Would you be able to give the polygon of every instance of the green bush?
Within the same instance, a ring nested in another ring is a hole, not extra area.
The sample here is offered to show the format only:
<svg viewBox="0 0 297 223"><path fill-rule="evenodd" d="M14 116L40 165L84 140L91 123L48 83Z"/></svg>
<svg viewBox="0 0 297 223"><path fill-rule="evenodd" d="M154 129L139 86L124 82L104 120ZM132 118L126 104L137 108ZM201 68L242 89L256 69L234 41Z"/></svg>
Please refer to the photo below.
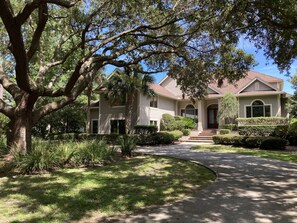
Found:
<svg viewBox="0 0 297 223"><path fill-rule="evenodd" d="M193 119L187 117L177 116L173 116L169 114L163 114L161 121L160 127L161 131L167 131L180 130L180 131L184 129L192 129L196 127L196 124Z"/></svg>
<svg viewBox="0 0 297 223"><path fill-rule="evenodd" d="M153 141L154 139L155 144L172 144L175 140L175 136L173 134L166 132L159 132L156 134L152 135L153 137Z"/></svg>
<svg viewBox="0 0 297 223"><path fill-rule="evenodd" d="M55 153L54 153L49 149L50 145L44 145L40 143L36 144L35 144L30 152L24 155L20 152L16 152L14 156L15 158L16 163L16 167L20 170L21 173L25 174L29 174L34 172L38 172L46 170L51 170L59 166L60 166L58 158Z"/></svg>
<svg viewBox="0 0 297 223"><path fill-rule="evenodd" d="M175 140L177 140L183 136L183 132L178 130L174 130L174 131L167 132L172 135L173 135Z"/></svg>
<svg viewBox="0 0 297 223"><path fill-rule="evenodd" d="M189 129L183 129L181 130L184 136L189 136L191 132Z"/></svg>
<svg viewBox="0 0 297 223"><path fill-rule="evenodd" d="M9 151L6 145L6 136L1 134L0 135L0 156L3 155L7 154Z"/></svg>
<svg viewBox="0 0 297 223"><path fill-rule="evenodd" d="M237 126L238 128L237 124L222 124L224 125L220 125L219 128L220 129L229 129L231 131L237 131Z"/></svg>
<svg viewBox="0 0 297 223"><path fill-rule="evenodd" d="M232 132L228 129L220 129L219 132L220 135L230 134Z"/></svg>
<svg viewBox="0 0 297 223"><path fill-rule="evenodd" d="M9 120L6 116L1 113L0 114L0 135L5 135L7 130L7 125L8 127Z"/></svg>
<svg viewBox="0 0 297 223"><path fill-rule="evenodd" d="M260 146L260 149L267 150L285 150L287 143L288 143L286 139L279 138L273 137L274 138L270 137L268 138L263 140L263 141Z"/></svg>
<svg viewBox="0 0 297 223"><path fill-rule="evenodd" d="M238 126L249 125L287 125L288 123L288 119L283 117L257 117L253 118L237 118Z"/></svg>
<svg viewBox="0 0 297 223"><path fill-rule="evenodd" d="M158 127L154 125L136 125L135 127L134 125L135 133L136 134L153 134L157 132L158 131Z"/></svg>
<svg viewBox="0 0 297 223"><path fill-rule="evenodd" d="M136 142L135 144L136 139L132 137L127 136L129 135L125 135L120 138L120 144L121 152L122 156L126 156L131 157L132 155L132 151L135 150L136 146Z"/></svg>
<svg viewBox="0 0 297 223"><path fill-rule="evenodd" d="M259 148L262 143L267 137L248 137L247 139L246 137L245 144L244 146L246 147L253 148Z"/></svg>
<svg viewBox="0 0 297 223"><path fill-rule="evenodd" d="M240 135L251 136L269 136L286 137L288 129L288 125L247 125L245 126L238 126L238 131Z"/></svg>
<svg viewBox="0 0 297 223"><path fill-rule="evenodd" d="M243 146L247 137L239 135L229 134L225 134L227 135L215 135L212 137L215 144L231 145L242 146Z"/></svg>
<svg viewBox="0 0 297 223"><path fill-rule="evenodd" d="M290 144L291 145L292 145L296 146L297 144L297 119L294 119L291 123L289 127L287 138Z"/></svg>

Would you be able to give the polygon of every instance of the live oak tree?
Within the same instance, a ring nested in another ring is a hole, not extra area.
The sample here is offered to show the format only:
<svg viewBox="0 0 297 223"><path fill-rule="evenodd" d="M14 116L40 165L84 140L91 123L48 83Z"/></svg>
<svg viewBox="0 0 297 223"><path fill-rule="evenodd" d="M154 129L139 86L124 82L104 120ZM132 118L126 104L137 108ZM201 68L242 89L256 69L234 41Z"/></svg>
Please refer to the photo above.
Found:
<svg viewBox="0 0 297 223"><path fill-rule="evenodd" d="M229 30L234 20L228 18L234 13L230 3L221 3L221 1L164 0L87 0L83 1L75 0L30 0L26 1L8 0L0 0L0 37L1 41L0 52L1 63L0 76L0 82L13 99L11 104L0 99L0 111L10 119L8 137L8 145L17 148L25 153L31 149L31 135L32 127L43 117L71 103L81 94L96 75L98 70L109 64L119 67L125 67L135 64L142 64L148 73L152 73L160 71L171 71L171 75L183 86L182 90L194 97L203 96L208 83L217 79L227 79L232 82L244 76L244 72L253 64L253 58L234 47L238 39L238 33ZM41 103L47 100L51 103Z"/></svg>

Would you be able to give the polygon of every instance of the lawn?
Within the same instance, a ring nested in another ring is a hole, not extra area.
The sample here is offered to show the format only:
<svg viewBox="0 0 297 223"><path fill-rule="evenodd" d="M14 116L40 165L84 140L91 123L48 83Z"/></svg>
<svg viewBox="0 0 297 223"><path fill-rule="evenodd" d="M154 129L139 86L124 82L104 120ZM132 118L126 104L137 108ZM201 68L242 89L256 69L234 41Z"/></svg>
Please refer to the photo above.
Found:
<svg viewBox="0 0 297 223"><path fill-rule="evenodd" d="M152 156L141 156L120 161L107 166L90 168L73 168L63 169L49 174L0 178L0 222L63 222L84 220L89 223L89 219L99 219L103 217L132 214L152 205L159 205L180 199L205 186L212 182L215 178L214 173L203 167L190 162L177 159Z"/></svg>
<svg viewBox="0 0 297 223"><path fill-rule="evenodd" d="M235 147L223 145L198 145L193 147L192 148L192 149L197 150L202 150L204 151L215 152L232 153L246 155L256 156L258 157L274 159L291 162L293 163L297 163L297 154L295 153L290 152L286 151L271 151L255 149L247 149L239 147Z"/></svg>

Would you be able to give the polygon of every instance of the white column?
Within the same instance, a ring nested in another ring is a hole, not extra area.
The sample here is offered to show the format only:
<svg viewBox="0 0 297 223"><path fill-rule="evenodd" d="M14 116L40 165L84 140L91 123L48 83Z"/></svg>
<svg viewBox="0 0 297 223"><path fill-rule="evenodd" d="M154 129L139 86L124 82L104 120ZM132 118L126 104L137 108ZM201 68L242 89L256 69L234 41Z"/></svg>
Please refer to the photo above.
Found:
<svg viewBox="0 0 297 223"><path fill-rule="evenodd" d="M277 95L277 103L278 109L277 107L277 112L276 116L279 117L281 116L281 95L279 95L281 94ZM270 109L272 110L272 108ZM272 111L270 112L272 113Z"/></svg>
<svg viewBox="0 0 297 223"><path fill-rule="evenodd" d="M218 122L219 126L223 124L224 124L224 120L218 119ZM218 113L220 110L220 108L221 104L220 106L221 101L222 100L218 99Z"/></svg>
<svg viewBox="0 0 297 223"><path fill-rule="evenodd" d="M203 112L204 112L203 108L203 104L201 100L198 100L198 123L197 128L199 132L202 132L203 130L203 121L204 123L203 116L204 118Z"/></svg>

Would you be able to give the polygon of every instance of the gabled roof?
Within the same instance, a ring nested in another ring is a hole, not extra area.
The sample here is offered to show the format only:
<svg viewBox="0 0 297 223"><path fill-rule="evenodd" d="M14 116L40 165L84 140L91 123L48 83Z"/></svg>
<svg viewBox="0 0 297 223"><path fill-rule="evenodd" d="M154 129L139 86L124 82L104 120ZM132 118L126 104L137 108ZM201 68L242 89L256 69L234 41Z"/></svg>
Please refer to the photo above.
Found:
<svg viewBox="0 0 297 223"><path fill-rule="evenodd" d="M151 84L150 87L156 94L166 97L174 99L179 99L176 96L165 88L158 84Z"/></svg>
<svg viewBox="0 0 297 223"><path fill-rule="evenodd" d="M253 80L248 83L247 84L247 85L237 91L237 93L241 93L250 86L257 81L261 82L262 83L272 89L276 91L278 91L278 89L274 87L267 82L266 82L260 78L259 77L255 77Z"/></svg>

